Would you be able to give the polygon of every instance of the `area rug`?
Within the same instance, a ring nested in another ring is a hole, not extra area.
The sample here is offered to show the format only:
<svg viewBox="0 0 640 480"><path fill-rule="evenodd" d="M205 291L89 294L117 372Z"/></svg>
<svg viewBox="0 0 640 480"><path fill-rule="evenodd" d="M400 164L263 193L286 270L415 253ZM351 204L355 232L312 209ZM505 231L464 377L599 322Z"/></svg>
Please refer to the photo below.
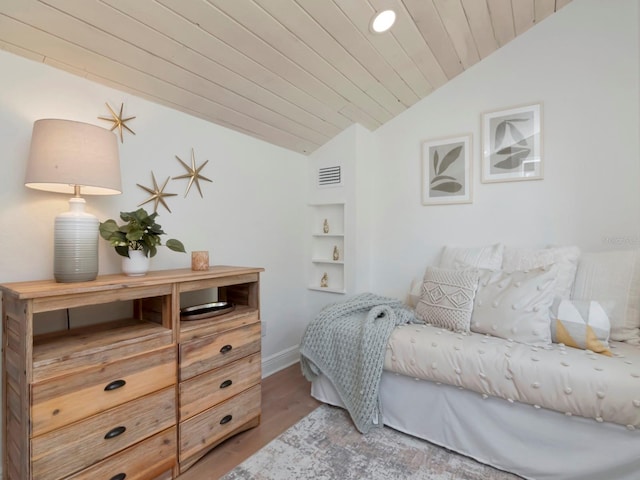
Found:
<svg viewBox="0 0 640 480"><path fill-rule="evenodd" d="M222 480L278 480L301 479L326 480L412 480L416 479L449 480L512 480L520 477L486 466L471 459L389 428L373 429L366 435L358 433L345 410L326 405L322 405L226 475Z"/></svg>

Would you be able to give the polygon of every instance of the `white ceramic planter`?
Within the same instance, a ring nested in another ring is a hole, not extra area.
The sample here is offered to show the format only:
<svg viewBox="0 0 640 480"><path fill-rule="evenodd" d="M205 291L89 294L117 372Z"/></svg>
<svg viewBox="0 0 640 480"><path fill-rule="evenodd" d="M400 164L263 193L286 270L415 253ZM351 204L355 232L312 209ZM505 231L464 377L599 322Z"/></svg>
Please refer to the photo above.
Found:
<svg viewBox="0 0 640 480"><path fill-rule="evenodd" d="M122 257L122 269L123 273L129 276L141 276L146 274L149 270L150 261L149 257L145 256L144 252L139 250L129 250L129 257Z"/></svg>

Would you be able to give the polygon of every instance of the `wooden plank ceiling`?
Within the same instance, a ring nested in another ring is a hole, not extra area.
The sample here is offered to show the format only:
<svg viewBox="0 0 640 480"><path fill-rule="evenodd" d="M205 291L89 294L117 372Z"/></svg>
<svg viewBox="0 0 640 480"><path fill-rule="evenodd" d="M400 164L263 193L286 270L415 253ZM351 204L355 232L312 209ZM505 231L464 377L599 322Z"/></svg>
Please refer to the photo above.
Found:
<svg viewBox="0 0 640 480"><path fill-rule="evenodd" d="M53 66L307 155L357 121L372 131L571 1L568 0L0 0L0 48ZM393 7L399 17L390 32L373 35L368 28L374 12Z"/></svg>

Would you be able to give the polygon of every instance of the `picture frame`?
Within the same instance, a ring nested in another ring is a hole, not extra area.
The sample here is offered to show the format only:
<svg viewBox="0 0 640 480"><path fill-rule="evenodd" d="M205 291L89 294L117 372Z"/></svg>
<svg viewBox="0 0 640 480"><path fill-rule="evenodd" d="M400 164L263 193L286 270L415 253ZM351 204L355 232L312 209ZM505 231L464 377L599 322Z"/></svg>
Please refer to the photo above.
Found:
<svg viewBox="0 0 640 480"><path fill-rule="evenodd" d="M542 103L536 103L482 114L482 144L481 181L484 183L543 179L542 128Z"/></svg>
<svg viewBox="0 0 640 480"><path fill-rule="evenodd" d="M465 134L460 136L431 140L422 142L421 154L422 158L422 205L435 205L472 203L473 174L472 155L472 134Z"/></svg>

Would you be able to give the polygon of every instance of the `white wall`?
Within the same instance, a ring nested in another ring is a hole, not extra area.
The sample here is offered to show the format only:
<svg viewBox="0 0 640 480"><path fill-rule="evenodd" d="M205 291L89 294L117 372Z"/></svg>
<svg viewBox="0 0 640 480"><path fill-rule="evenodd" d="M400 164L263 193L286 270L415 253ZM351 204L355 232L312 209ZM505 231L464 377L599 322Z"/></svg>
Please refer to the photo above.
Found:
<svg viewBox="0 0 640 480"><path fill-rule="evenodd" d="M470 246L502 242L509 245L537 247L549 244L576 244L586 250L611 248L622 242L638 246L640 227L639 69L638 0L579 0L572 3L453 80L407 111L374 132L378 154L370 164L375 185L370 200L372 232L372 288L375 292L404 298L412 278L421 276L426 266L436 261L443 244ZM544 180L490 184L480 184L480 113L535 102L543 102ZM421 206L420 143L425 140L459 135L473 133L474 193L473 203L466 205Z"/></svg>
<svg viewBox="0 0 640 480"><path fill-rule="evenodd" d="M290 328L303 321L306 310L306 282L302 267L306 253L300 241L304 236L307 190L307 162L304 156L269 144L24 58L0 50L0 144L2 148L2 170L0 186L0 282L53 278L53 223L55 215L68 209L68 198L62 195L31 190L24 187L24 176L33 122L41 118L64 118L110 127L110 123L97 120L97 116L109 116L105 101L118 110L123 102L125 116L137 116L127 124L136 132L135 136L126 132L120 148L123 194L109 197L86 197L88 210L102 220L118 217L120 211L133 210L150 195L135 185L151 186L151 170L160 184L168 177L186 173L174 156L190 164L190 151L194 147L197 165L210 160L201 173L214 183L201 182L204 198L200 197L194 185L185 199L187 180L172 180L165 191L179 194L167 199L171 214L160 205L158 221L170 237L181 239L188 250L209 250L212 263L265 267L261 285L262 319L267 321L267 335L263 340L263 357L267 359L298 343L301 327ZM152 261L152 270L190 267L190 256L161 248ZM100 274L120 272L120 259L104 240L100 239ZM153 204L146 204L147 211L153 211Z"/></svg>

